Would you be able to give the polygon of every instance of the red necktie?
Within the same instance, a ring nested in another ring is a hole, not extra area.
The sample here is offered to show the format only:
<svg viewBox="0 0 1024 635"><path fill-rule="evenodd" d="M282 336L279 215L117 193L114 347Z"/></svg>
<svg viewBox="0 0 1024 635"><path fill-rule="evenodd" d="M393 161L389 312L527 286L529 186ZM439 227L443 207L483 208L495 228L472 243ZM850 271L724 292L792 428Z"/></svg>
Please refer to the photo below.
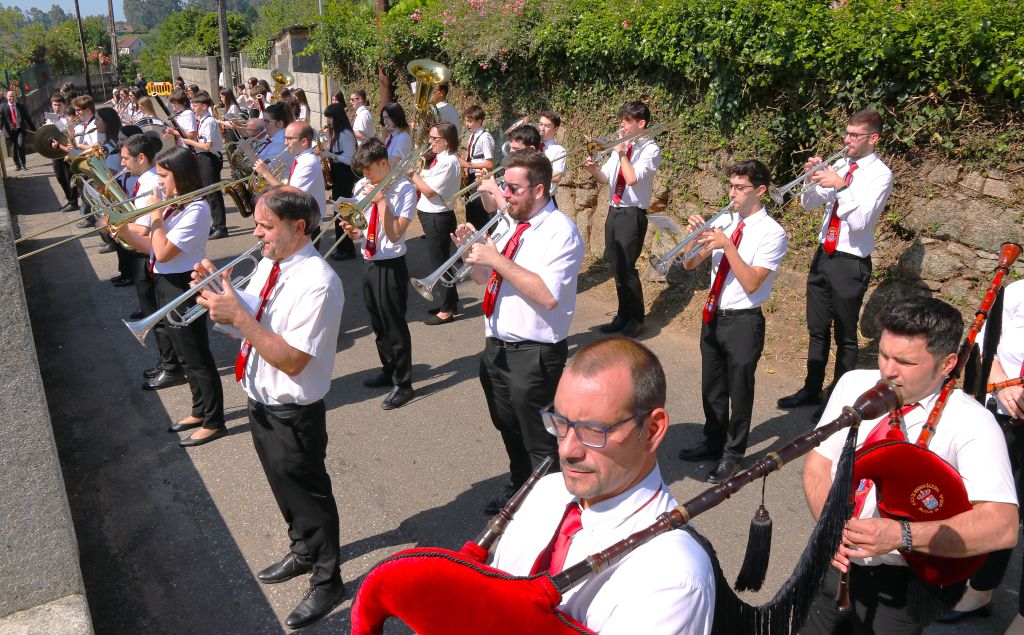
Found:
<svg viewBox="0 0 1024 635"><path fill-rule="evenodd" d="M714 317L718 307L718 299L726 277L732 268L724 252L721 260L702 314L704 323L709 324ZM742 234L744 226L744 220L741 220L731 236L731 240L734 245L738 246L742 238Z"/></svg>
<svg viewBox="0 0 1024 635"><path fill-rule="evenodd" d="M12 127L16 129L19 125L17 117L17 104L15 103L10 104L10 108L12 120Z"/></svg>
<svg viewBox="0 0 1024 635"><path fill-rule="evenodd" d="M612 198L613 203L617 205L622 202L622 195L624 192L626 185L625 178L623 174L620 159L620 164L618 173ZM627 148L626 159L629 160L632 156L633 145L631 142Z"/></svg>
<svg viewBox="0 0 1024 635"><path fill-rule="evenodd" d="M867 447L868 445L888 440L902 441L906 440L899 425L899 418L894 421L891 413L877 423L863 443L862 447ZM860 479L855 495L855 506L853 518L858 518L867 497L873 486L873 482L869 479ZM903 406L899 413L903 417L920 404L914 403Z"/></svg>
<svg viewBox="0 0 1024 635"><path fill-rule="evenodd" d="M838 209L839 203L837 198L831 211L825 238L823 245L823 249L827 254L831 255L836 251L838 240L840 233L840 220L836 213ZM852 177L858 166L856 162L850 164L850 165L844 180L847 186L851 183Z"/></svg>
<svg viewBox="0 0 1024 635"><path fill-rule="evenodd" d="M472 151L475 144L476 137L476 133L471 133L470 142L468 146L466 158L467 161L471 161L472 155Z"/></svg>
<svg viewBox="0 0 1024 635"><path fill-rule="evenodd" d="M137 196L140 186L140 184L138 180L137 180L135 184L133 189L132 196L133 198Z"/></svg>
<svg viewBox="0 0 1024 635"><path fill-rule="evenodd" d="M297 159L295 159L290 169L288 179L290 184L291 179L294 172L297 166Z"/></svg>
<svg viewBox="0 0 1024 635"><path fill-rule="evenodd" d="M538 557L531 571L531 575L545 571L553 575L558 574L563 568L568 551L574 536L582 528L581 519L581 509L577 502L573 501L568 504L560 526L551 541Z"/></svg>
<svg viewBox="0 0 1024 635"><path fill-rule="evenodd" d="M379 213L378 202L374 202L372 206L367 228L364 249L367 259L372 259L376 252L377 248L378 219Z"/></svg>
<svg viewBox="0 0 1024 635"><path fill-rule="evenodd" d="M385 145L387 150L388 149L389 149L391 144L394 137L394 134L388 136L388 138Z"/></svg>
<svg viewBox="0 0 1024 635"><path fill-rule="evenodd" d="M280 266L279 262L275 261L272 267L269 275L260 294L261 302L255 317L258 322L260 320L280 273ZM252 349L251 343L247 340L243 340L235 365L235 377L236 381L240 381L244 377L247 361Z"/></svg>
<svg viewBox="0 0 1024 635"><path fill-rule="evenodd" d="M483 312L486 317L490 317L494 311L496 300L503 278L495 271L493 270L487 285L483 302ZM503 249L502 255L513 260L519 245L521 236L526 229L530 227L530 223L526 222L522 222L517 225L515 232Z"/></svg>

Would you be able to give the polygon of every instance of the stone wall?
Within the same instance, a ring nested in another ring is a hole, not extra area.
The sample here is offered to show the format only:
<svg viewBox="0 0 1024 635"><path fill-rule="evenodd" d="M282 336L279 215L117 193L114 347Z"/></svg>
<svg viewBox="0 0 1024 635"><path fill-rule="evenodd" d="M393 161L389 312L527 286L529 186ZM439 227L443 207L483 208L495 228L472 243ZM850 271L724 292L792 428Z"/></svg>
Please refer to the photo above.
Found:
<svg viewBox="0 0 1024 635"><path fill-rule="evenodd" d="M330 102L330 97L337 89L337 84L332 80L328 80L328 95L323 96L322 75L317 73L294 72L290 71L296 80L291 88L300 88L304 90L311 110L309 123L316 129L322 128L326 122L322 115L323 111ZM251 77L266 80L273 89L275 85L269 69L243 66L241 70L243 83Z"/></svg>

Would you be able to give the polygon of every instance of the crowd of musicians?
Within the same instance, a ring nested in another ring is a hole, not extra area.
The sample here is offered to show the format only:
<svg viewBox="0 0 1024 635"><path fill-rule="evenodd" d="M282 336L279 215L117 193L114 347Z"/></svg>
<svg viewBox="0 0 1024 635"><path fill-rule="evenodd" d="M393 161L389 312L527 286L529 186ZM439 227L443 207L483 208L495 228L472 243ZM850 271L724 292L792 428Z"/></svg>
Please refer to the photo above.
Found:
<svg viewBox="0 0 1024 635"><path fill-rule="evenodd" d="M442 82L432 89L437 118L430 126L420 168L392 174L416 149L411 119L399 103L384 104L374 115L364 90L335 94L322 132L311 127L309 106L301 90L274 90L260 79L212 94L180 82L164 105L138 89L118 89L109 104L64 92L53 95L51 122L68 131L66 143L53 142L72 157L100 145L125 194L152 211L101 236L119 259L118 286L135 285L141 318L216 274L195 300L206 312L184 327L156 326L159 360L146 374L145 390L189 384L192 410L169 431L192 431L180 445L198 446L224 436L223 386L209 344L208 324L241 340L233 376L246 394L254 445L285 521L291 546L287 556L256 574L266 584L310 573L310 590L286 621L294 629L321 619L346 597L340 574L339 518L325 459L327 440L324 398L331 384L344 299L340 279L325 259L366 261L362 287L381 365L366 387L388 389L382 409L401 408L415 396L408 308L407 234L418 221L431 271L443 266L459 248L465 276L483 287L484 337L478 373L484 399L509 459L509 477L486 510L496 514L548 456L561 472L542 479L500 541L492 565L515 575L555 572L624 537L676 505L661 476L656 453L668 426L665 373L656 357L634 339L644 330L645 306L638 270L661 153L646 103L630 100L618 112L620 139L603 162L589 156L576 165L609 191L604 253L614 272L616 311L600 338L568 360L568 345L585 245L574 222L558 208L557 187L573 158L557 140L562 119L552 110L506 131L504 160L479 105L457 113ZM814 417L826 423L880 378L892 380L904 396L902 434L912 441L927 419L965 331L959 312L937 299L910 299L899 304L883 319L877 369L856 370L858 318L871 275L875 225L892 191L893 174L874 150L884 134L880 114L866 109L848 118L842 157L831 166L811 157L798 203L823 219L807 279L807 325L810 341L803 387L777 403L781 409L820 406ZM948 620L988 607L1017 539L1021 452L1022 389L1018 384L991 392L988 407L956 391L930 449L959 471L974 507L945 521L904 522L880 517L870 484L860 487L857 509L803 632L837 633L845 622L857 632L919 633L925 626L914 614L911 574L899 553L911 551L953 558L995 551ZM787 234L765 207L772 178L764 163L748 158L726 170L731 213L709 224L699 215L687 219L697 245L680 259L687 270L710 260L712 281L703 307L700 337L703 441L679 454L683 461L710 461L706 482L720 484L739 472L747 448L755 394L755 372L765 344L765 305L787 247ZM711 630L716 586L710 558L686 532L673 532L652 541L564 597L560 608L593 631L603 633L703 633ZM262 257L252 278L238 290L206 257L207 241L227 236L223 192L179 198L219 182L230 146L244 140L257 158L248 168L266 184L249 202ZM1006 287L990 383L1024 375L1024 281ZM803 483L811 514L819 516L843 443L837 434L807 457ZM458 288L439 284L426 325L447 325L460 314ZM84 228L96 222L60 158L52 164L68 210L82 210ZM4 130L17 132L33 124L11 94L0 114ZM853 612L836 612L834 600L841 572L849 574ZM360 222L333 212L336 202L358 203L375 190ZM457 192L477 180L480 186L461 223L454 206ZM887 417L862 423L858 445L891 428ZM824 380L833 336L836 362L831 383ZM1024 598L1010 632L1024 633ZM480 233L497 213L505 220Z"/></svg>

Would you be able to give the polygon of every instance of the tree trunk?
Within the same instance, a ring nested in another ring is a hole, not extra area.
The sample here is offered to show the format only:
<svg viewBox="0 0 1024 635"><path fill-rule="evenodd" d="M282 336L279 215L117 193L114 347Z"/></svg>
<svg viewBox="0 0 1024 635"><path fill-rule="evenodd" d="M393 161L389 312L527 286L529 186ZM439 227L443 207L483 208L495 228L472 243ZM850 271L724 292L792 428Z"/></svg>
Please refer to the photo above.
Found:
<svg viewBox="0 0 1024 635"><path fill-rule="evenodd" d="M378 78L380 101L381 106L394 101L394 87L391 79L386 72L382 60L378 60ZM383 16L390 9L388 0L376 0L376 12L378 31L380 34L380 22Z"/></svg>

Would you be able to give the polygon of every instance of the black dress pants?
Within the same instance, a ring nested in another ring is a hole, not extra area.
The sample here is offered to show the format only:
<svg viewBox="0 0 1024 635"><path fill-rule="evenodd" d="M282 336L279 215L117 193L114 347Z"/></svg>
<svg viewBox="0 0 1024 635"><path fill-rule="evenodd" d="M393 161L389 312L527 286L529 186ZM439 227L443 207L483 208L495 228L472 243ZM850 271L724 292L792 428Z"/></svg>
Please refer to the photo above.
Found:
<svg viewBox="0 0 1024 635"><path fill-rule="evenodd" d="M643 323L644 315L643 292L636 264L641 253L648 224L646 210L636 207L618 207L610 206L605 227L605 257L613 267L618 304L617 316Z"/></svg>
<svg viewBox="0 0 1024 635"><path fill-rule="evenodd" d="M351 197L357 179L349 164L338 161L331 161L332 185L332 198L336 200L340 197ZM345 235L335 252L341 256L353 256L357 253L352 238ZM335 220L334 224L335 230L335 242L345 234L340 225L340 220Z"/></svg>
<svg viewBox="0 0 1024 635"><path fill-rule="evenodd" d="M203 428L218 429L224 427L223 390L216 363L210 349L207 325L208 318L205 313L188 326L167 329L174 350L183 362L192 396L191 416L203 418ZM156 274L156 290L158 302L162 307L189 288L191 272L169 274ZM179 308L183 312L194 305L194 299Z"/></svg>
<svg viewBox="0 0 1024 635"><path fill-rule="evenodd" d="M837 352L833 383L848 371L856 367L858 349L857 338L857 328L860 310L864 295L871 278L872 265L870 256L863 258L837 251L831 257L819 246L813 257L806 285L807 294L806 316L809 335L809 346L806 377L804 387L815 392L820 391L824 384L825 372L831 345L831 333L834 325Z"/></svg>
<svg viewBox="0 0 1024 635"><path fill-rule="evenodd" d="M836 633L859 635L918 635L925 627L911 620L907 612L908 587L913 576L909 567L882 565L869 567L852 565L850 580L850 598L854 609L847 614L841 613L835 608L835 597L840 575L837 569L830 568L817 597L811 607L806 624L800 631L802 635L824 635Z"/></svg>
<svg viewBox="0 0 1024 635"><path fill-rule="evenodd" d="M470 223L478 230L485 226L491 217L484 207L482 199L478 198L465 204L466 214L466 220Z"/></svg>
<svg viewBox="0 0 1024 635"><path fill-rule="evenodd" d="M330 479L325 466L327 440L325 408L323 399L308 405L265 405L249 398L248 415L254 446L281 513L287 525L292 551L303 563L313 562L310 586L337 584L340 580L340 521Z"/></svg>
<svg viewBox="0 0 1024 635"><path fill-rule="evenodd" d="M527 480L535 467L550 455L555 461L553 471L558 467L557 438L545 429L539 411L551 403L566 362L568 349L566 340L552 344L533 342L505 342L489 336L480 358L480 378L492 423L501 434L509 460L511 481L517 488Z"/></svg>
<svg viewBox="0 0 1024 635"><path fill-rule="evenodd" d="M411 387L411 334L405 317L410 283L404 255L390 259L371 261L363 281L363 295L374 333L377 350L382 366L382 372L391 379L394 386Z"/></svg>
<svg viewBox="0 0 1024 635"><path fill-rule="evenodd" d="M67 203L77 204L77 194L71 186L71 175L69 163L63 159L52 160L53 171Z"/></svg>
<svg viewBox="0 0 1024 635"><path fill-rule="evenodd" d="M147 317L160 308L156 293L156 280L148 273L148 255L134 252L132 262L131 275L139 302L140 309ZM183 366L177 354L174 350L165 321L161 320L152 331L157 342L160 359L160 367L163 371L173 374L179 374L184 372Z"/></svg>
<svg viewBox="0 0 1024 635"><path fill-rule="evenodd" d="M455 211L447 210L439 213L417 212L419 220L423 228L431 271L435 270L451 257L453 243L451 236L457 225ZM439 312L446 313L453 313L457 312L458 295L456 287L441 286L440 290L441 302Z"/></svg>
<svg viewBox="0 0 1024 635"><path fill-rule="evenodd" d="M754 399L755 371L763 350L765 334L765 320L760 308L737 311L719 311L711 323L702 325L700 344L702 359L702 401L705 418L704 435L708 446L723 449L723 457L739 460L744 456L748 440ZM730 416L730 400L733 409Z"/></svg>
<svg viewBox="0 0 1024 635"><path fill-rule="evenodd" d="M22 127L9 132L13 152L13 158L17 167L26 167L26 153L24 148L26 136L29 131Z"/></svg>
<svg viewBox="0 0 1024 635"><path fill-rule="evenodd" d="M196 156L201 182L204 187L220 182L223 165L223 158L219 153L205 152L198 152ZM219 190L204 197L210 205L212 220L212 230L226 230L226 215L223 192Z"/></svg>

